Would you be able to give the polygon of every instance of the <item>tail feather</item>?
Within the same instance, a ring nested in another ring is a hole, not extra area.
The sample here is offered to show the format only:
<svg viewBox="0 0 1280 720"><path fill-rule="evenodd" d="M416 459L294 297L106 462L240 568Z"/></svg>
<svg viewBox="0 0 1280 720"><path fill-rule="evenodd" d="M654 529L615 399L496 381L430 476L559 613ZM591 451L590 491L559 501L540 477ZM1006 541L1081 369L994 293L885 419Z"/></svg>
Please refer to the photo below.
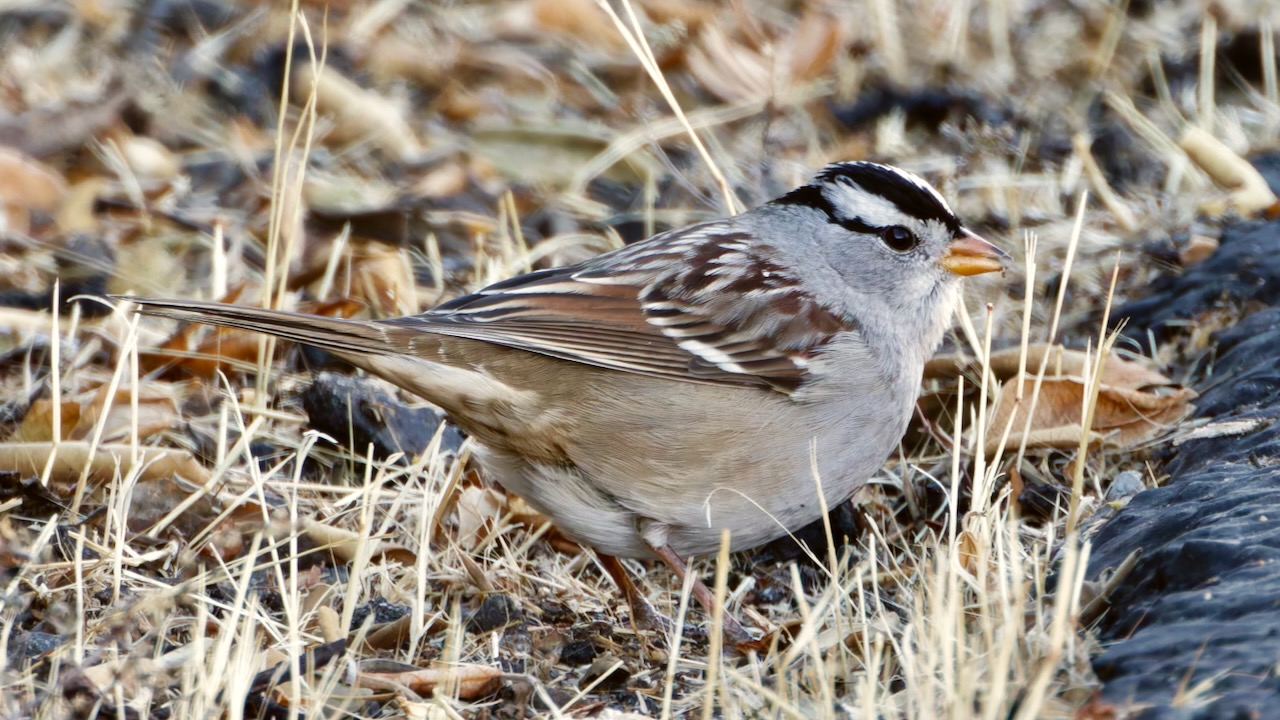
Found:
<svg viewBox="0 0 1280 720"><path fill-rule="evenodd" d="M510 437L526 438L538 434L525 420L541 418L542 414L536 394L517 390L475 368L451 364L433 353L432 360L422 357L421 331L409 331L379 324L205 301L132 297L116 298L134 303L140 313L184 321L256 331L327 350L359 367L440 406L473 436L488 438L500 446Z"/></svg>
<svg viewBox="0 0 1280 720"><path fill-rule="evenodd" d="M169 318L174 320L234 328L268 334L295 342L331 351L346 357L375 354L382 355L398 352L388 332L370 323L291 312L197 300L118 296L118 299L134 303L142 314Z"/></svg>

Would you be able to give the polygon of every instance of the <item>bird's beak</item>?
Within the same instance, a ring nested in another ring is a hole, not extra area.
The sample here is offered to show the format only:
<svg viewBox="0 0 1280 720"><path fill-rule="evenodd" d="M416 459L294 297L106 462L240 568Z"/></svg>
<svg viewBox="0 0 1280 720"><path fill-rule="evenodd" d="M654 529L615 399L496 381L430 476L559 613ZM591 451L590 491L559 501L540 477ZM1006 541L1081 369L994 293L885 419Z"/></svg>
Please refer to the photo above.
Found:
<svg viewBox="0 0 1280 720"><path fill-rule="evenodd" d="M967 229L963 229L960 234L947 247L939 263L948 271L963 276L970 276L1004 270L1004 262L1010 258L1006 253Z"/></svg>

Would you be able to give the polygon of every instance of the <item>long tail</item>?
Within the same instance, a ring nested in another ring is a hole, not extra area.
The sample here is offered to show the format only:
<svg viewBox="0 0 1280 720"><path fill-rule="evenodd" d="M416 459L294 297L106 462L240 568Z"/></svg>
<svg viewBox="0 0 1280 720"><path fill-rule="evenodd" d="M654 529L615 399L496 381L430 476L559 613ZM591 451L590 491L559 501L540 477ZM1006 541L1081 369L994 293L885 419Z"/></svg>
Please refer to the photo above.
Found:
<svg viewBox="0 0 1280 720"><path fill-rule="evenodd" d="M403 351L394 345L390 333L374 324L364 322L214 302L193 300L118 296L118 299L135 303L140 313L183 321L235 328L263 333L331 351L344 357L367 355L385 355Z"/></svg>
<svg viewBox="0 0 1280 720"><path fill-rule="evenodd" d="M442 407L472 435L499 438L510 436L523 437L531 431L521 420L540 416L534 395L516 390L468 363L454 364L430 348L439 348L430 334L364 322L205 301L132 297L118 297L136 304L140 313L185 321L256 331L327 350L359 367Z"/></svg>

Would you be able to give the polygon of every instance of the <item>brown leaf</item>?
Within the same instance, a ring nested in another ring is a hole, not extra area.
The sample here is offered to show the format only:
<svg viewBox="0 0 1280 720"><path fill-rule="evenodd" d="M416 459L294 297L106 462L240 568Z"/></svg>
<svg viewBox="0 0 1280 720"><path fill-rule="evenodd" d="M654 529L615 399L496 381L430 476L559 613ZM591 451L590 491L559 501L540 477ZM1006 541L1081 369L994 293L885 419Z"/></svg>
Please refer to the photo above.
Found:
<svg viewBox="0 0 1280 720"><path fill-rule="evenodd" d="M1180 263L1185 267L1191 266L1207 259L1215 253L1219 246L1218 238L1197 234L1191 236L1187 243L1178 250Z"/></svg>
<svg viewBox="0 0 1280 720"><path fill-rule="evenodd" d="M292 86L294 103L304 104L314 87L317 111L331 119L333 128L330 138L337 142L349 144L367 142L402 161L411 161L421 153L421 147L401 108L373 90L363 88L331 67L318 71L310 62L303 62L295 70Z"/></svg>
<svg viewBox="0 0 1280 720"><path fill-rule="evenodd" d="M689 49L687 63L691 73L707 91L728 102L741 102L761 99L771 92L771 75L769 63L756 51L732 41L716 25L707 25Z"/></svg>
<svg viewBox="0 0 1280 720"><path fill-rule="evenodd" d="M117 388L108 407L108 385L101 385L96 392L82 403L77 424L72 430L70 437L74 439L87 439L97 431L98 424L102 425L101 439L109 443L131 437L136 422L138 438L145 438L178 426L182 421L178 411L177 401L185 393L183 388L169 383L156 382L138 390L136 415L131 388Z"/></svg>
<svg viewBox="0 0 1280 720"><path fill-rule="evenodd" d="M54 440L55 434L53 429L54 419L54 404L51 399L41 398L31 403L22 421L13 433L5 441L9 443L46 443ZM60 440L70 439L72 431L80 419L81 403L64 399L59 406L60 415L58 419L59 431L56 436Z"/></svg>
<svg viewBox="0 0 1280 720"><path fill-rule="evenodd" d="M321 547L327 550L340 560L351 562L357 558L360 551L370 540L363 537L359 533L311 519L305 519L303 523L303 529L306 535ZM413 564L416 560L416 554L404 547L386 542L377 542L370 554L370 558L380 558L403 564Z"/></svg>
<svg viewBox="0 0 1280 720"><path fill-rule="evenodd" d="M102 177L90 177L75 183L66 194L57 212L56 223L59 230L65 234L91 231L96 227L98 222L95 212L96 202L108 182Z"/></svg>
<svg viewBox="0 0 1280 720"><path fill-rule="evenodd" d="M457 697L464 700L475 699L489 694L496 690L504 674L502 669L479 665L460 663L455 665L438 664L427 668L393 672L367 672L362 669L357 677L356 686L377 689L386 689L389 685L405 687L420 695L428 695L439 688L446 691L456 689Z"/></svg>
<svg viewBox="0 0 1280 720"><path fill-rule="evenodd" d="M30 212L35 211L51 212L59 206L66 191L66 184L61 176L35 159L12 149L0 147L0 228L25 235L30 229Z"/></svg>
<svg viewBox="0 0 1280 720"><path fill-rule="evenodd" d="M1196 164L1209 175L1216 184L1230 192L1225 201L1215 201L1202 205L1201 209L1210 215L1220 215L1232 208L1245 215L1274 211L1280 203L1276 195L1258 170L1224 143L1202 128L1190 126L1179 140L1179 145Z"/></svg>
<svg viewBox="0 0 1280 720"><path fill-rule="evenodd" d="M458 525L457 540L459 546L465 550L474 550L487 534L489 530L505 511L506 507L505 502L507 496L493 489L474 486L467 486L460 491L455 505Z"/></svg>
<svg viewBox="0 0 1280 720"><path fill-rule="evenodd" d="M788 42L789 59L788 66L791 81L802 81L812 80L826 73L837 56L844 43L842 28L836 20L825 13L808 11L792 29Z"/></svg>
<svg viewBox="0 0 1280 720"><path fill-rule="evenodd" d="M541 187L560 187L574 182L581 167L593 161L609 147L611 138L597 128L582 124L561 122L554 125L510 125L488 124L473 129L470 147L478 159L489 163L493 172L518 181ZM655 170L656 166L651 156L642 150L637 150L616 162L605 171L605 177L625 183L643 182L646 174Z"/></svg>
<svg viewBox="0 0 1280 720"><path fill-rule="evenodd" d="M1031 448L1070 450L1078 448L1081 434L1080 424L1073 424L1046 428L1034 428L1028 433L1026 447ZM1023 433L1015 429L1010 434L1005 446L1007 452L1015 450L1021 446ZM987 436L985 448L988 456L993 456L999 448L999 435L994 431ZM1093 447L1102 441L1102 437L1098 432L1090 433L1089 446ZM1003 424L997 430L1003 433Z"/></svg>
<svg viewBox="0 0 1280 720"><path fill-rule="evenodd" d="M1026 363L1027 373L1033 380L1047 354L1045 377L1062 376L1083 376L1096 357L1083 352L1045 343L1029 344ZM1103 364L1103 377L1106 384L1138 389L1146 386L1171 384L1170 379L1140 362L1109 353ZM971 378L981 378L981 366L975 360L957 355L938 355L926 364L925 377L931 379L943 379L955 377L962 373L969 373ZM1014 346L991 352L990 369L993 378L999 381L1009 381L1021 371L1019 364L1020 347Z"/></svg>
<svg viewBox="0 0 1280 720"><path fill-rule="evenodd" d="M958 560L965 571L971 574L976 574L978 570L978 564L981 556L978 538L970 531L964 530L957 539L957 546Z"/></svg>
<svg viewBox="0 0 1280 720"><path fill-rule="evenodd" d="M467 169L461 162L449 161L427 171L415 181L412 190L413 194L426 198L442 198L453 197L465 191L469 181Z"/></svg>
<svg viewBox="0 0 1280 720"><path fill-rule="evenodd" d="M1142 390L1107 383L1106 375L1099 391L1091 429L1109 444L1120 447L1129 447L1154 438L1165 432L1187 415L1191 408L1189 402L1197 395L1192 389L1166 386ZM1028 447L1068 448L1078 446L1083 419L1083 402L1089 390L1082 377L1045 377L1030 421ZM994 452L1005 429L1012 420L1012 430L1006 449L1017 448L1028 421L1032 380L1028 380L1028 389L1021 403L1017 401L1016 381L1007 383L998 390L990 423L986 432L987 453ZM1134 375L1121 373L1121 380L1132 380Z"/></svg>
<svg viewBox="0 0 1280 720"><path fill-rule="evenodd" d="M609 52L622 52L627 50L627 45L613 22L594 0L530 0L513 6L504 12L496 25L500 33L510 37L524 37L533 38L550 33L561 35L567 39Z"/></svg>
<svg viewBox="0 0 1280 720"><path fill-rule="evenodd" d="M351 265L352 293L355 299L363 301L371 308L377 317L396 317L414 314L419 311L412 265L406 251L378 242L361 242L352 244L352 261Z"/></svg>
<svg viewBox="0 0 1280 720"><path fill-rule="evenodd" d="M204 485L209 479L209 472L185 451L146 447L132 448L123 444L99 445L93 453L88 442L68 441L55 446L51 443L0 443L0 468L12 469L31 475L41 475L50 457L54 457L51 468L53 477L73 481L78 480L83 469L88 465L90 477L101 479L114 477L116 473L129 474L131 459L136 449L137 461L143 468L140 482L179 476L196 485Z"/></svg>

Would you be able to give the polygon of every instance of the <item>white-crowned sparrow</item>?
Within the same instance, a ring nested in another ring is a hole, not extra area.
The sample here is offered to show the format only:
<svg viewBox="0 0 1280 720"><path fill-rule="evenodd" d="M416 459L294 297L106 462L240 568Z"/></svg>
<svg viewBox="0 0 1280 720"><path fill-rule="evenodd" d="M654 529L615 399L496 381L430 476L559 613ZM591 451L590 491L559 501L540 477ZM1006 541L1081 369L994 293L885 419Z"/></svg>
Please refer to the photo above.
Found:
<svg viewBox="0 0 1280 720"><path fill-rule="evenodd" d="M733 549L750 548L820 517L819 486L829 508L845 500L880 467L903 436L914 406L924 365L949 324L959 277L1002 269L1004 253L964 228L937 190L912 173L876 163L849 162L827 166L810 183L744 214L673 230L573 266L539 270L488 287L419 315L380 321L345 320L197 301L132 298L147 314L258 331L325 349L441 407L480 444L479 458L489 476L545 513L565 534L609 556L660 557L683 575L683 557L717 551L722 528L730 529Z"/></svg>

